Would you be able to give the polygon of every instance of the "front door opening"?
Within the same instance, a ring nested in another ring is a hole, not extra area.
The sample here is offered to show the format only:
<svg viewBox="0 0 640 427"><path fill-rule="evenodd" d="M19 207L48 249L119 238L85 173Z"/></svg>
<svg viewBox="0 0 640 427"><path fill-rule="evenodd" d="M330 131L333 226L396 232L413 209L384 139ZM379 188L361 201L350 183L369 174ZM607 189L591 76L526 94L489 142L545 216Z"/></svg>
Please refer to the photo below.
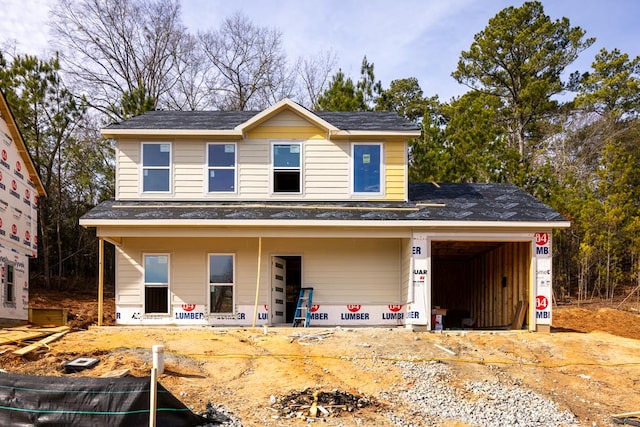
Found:
<svg viewBox="0 0 640 427"><path fill-rule="evenodd" d="M272 324L292 323L295 312L298 297L302 282L302 256L276 256L272 257L272 273L270 318Z"/></svg>

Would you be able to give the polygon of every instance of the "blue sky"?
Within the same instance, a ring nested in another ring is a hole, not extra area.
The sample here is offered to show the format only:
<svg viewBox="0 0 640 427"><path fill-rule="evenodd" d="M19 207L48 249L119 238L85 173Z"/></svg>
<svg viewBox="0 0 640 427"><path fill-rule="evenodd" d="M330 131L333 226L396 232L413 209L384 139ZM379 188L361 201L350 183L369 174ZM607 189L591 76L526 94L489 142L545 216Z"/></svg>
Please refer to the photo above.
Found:
<svg viewBox="0 0 640 427"><path fill-rule="evenodd" d="M466 88L457 84L450 76L455 69L461 51L469 48L475 34L484 29L489 19L505 7L522 5L523 1L492 0L196 0L182 0L183 21L193 32L216 28L223 19L240 10L257 24L279 28L282 32L284 45L289 59L293 62L298 56L312 55L323 50L332 50L338 55L338 65L348 75L355 79L359 78L359 67L364 55L375 64L375 75L387 87L392 80L407 77L417 77L426 96L439 95L441 100L446 101L465 92ZM586 30L588 37L596 37L596 42L567 71L587 71L596 53L603 47L610 49L617 48L633 57L640 55L640 0L543 0L545 11L553 20L567 16L573 26L579 26ZM47 24L49 7L54 4L55 0L4 0L0 10L0 40L16 39L20 52L41 55L47 54L48 29Z"/></svg>

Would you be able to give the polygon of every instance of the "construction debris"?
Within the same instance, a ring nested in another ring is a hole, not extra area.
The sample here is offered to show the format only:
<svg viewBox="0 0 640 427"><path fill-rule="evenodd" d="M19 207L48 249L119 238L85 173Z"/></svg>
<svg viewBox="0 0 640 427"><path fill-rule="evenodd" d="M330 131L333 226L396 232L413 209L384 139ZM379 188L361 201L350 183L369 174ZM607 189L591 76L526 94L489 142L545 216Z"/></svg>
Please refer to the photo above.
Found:
<svg viewBox="0 0 640 427"><path fill-rule="evenodd" d="M62 326L53 328L40 328L28 326L21 326L17 327L7 328L0 329L0 345L11 344L21 345L28 341L41 338L38 342L30 344L23 348L14 351L13 354L23 356L42 347L46 347L49 343L58 339L68 332L70 328L66 326Z"/></svg>
<svg viewBox="0 0 640 427"><path fill-rule="evenodd" d="M66 334L68 330L53 334L25 347L20 349L13 352L14 355L18 355L23 356L29 353L42 347L48 347L48 344L59 339Z"/></svg>
<svg viewBox="0 0 640 427"><path fill-rule="evenodd" d="M88 369L94 366L99 363L99 359L95 358L80 357L63 364L66 373L72 373L79 372L83 370Z"/></svg>
<svg viewBox="0 0 640 427"><path fill-rule="evenodd" d="M452 355L456 355L457 354L453 351L447 348L437 344L434 344L435 347Z"/></svg>
<svg viewBox="0 0 640 427"><path fill-rule="evenodd" d="M327 331L311 334L294 334L291 336L290 343L296 341L301 345L309 345L314 344L323 340L323 339L332 335L334 331Z"/></svg>
<svg viewBox="0 0 640 427"><path fill-rule="evenodd" d="M121 378L126 377L130 375L130 369L126 368L122 368L122 369L113 370L105 373L100 377L104 378Z"/></svg>
<svg viewBox="0 0 640 427"><path fill-rule="evenodd" d="M281 416L288 418L325 417L338 417L345 413L351 413L363 408L373 405L377 407L378 403L374 399L352 394L335 389L329 392L314 390L309 388L278 398L272 406L280 412Z"/></svg>
<svg viewBox="0 0 640 427"><path fill-rule="evenodd" d="M612 415L612 419L615 423L625 425L636 426L640 426L640 411L624 413Z"/></svg>
<svg viewBox="0 0 640 427"><path fill-rule="evenodd" d="M43 327L62 326L66 325L68 318L68 310L65 308L43 308L29 307L28 318L30 324Z"/></svg>

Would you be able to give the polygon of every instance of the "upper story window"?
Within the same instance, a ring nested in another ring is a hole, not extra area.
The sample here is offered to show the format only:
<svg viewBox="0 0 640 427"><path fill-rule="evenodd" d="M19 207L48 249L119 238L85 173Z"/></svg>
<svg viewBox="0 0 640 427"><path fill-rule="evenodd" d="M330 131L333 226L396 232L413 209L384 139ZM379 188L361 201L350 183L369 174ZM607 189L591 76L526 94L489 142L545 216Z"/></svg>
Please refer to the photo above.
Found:
<svg viewBox="0 0 640 427"><path fill-rule="evenodd" d="M143 192L171 192L171 143L142 143L142 188Z"/></svg>
<svg viewBox="0 0 640 427"><path fill-rule="evenodd" d="M236 180L236 144L227 144L212 143L207 145L207 149L208 167L207 171L208 177L208 192L235 192Z"/></svg>
<svg viewBox="0 0 640 427"><path fill-rule="evenodd" d="M274 193L300 193L302 185L301 156L302 145L299 143L273 143L273 189Z"/></svg>
<svg viewBox="0 0 640 427"><path fill-rule="evenodd" d="M353 170L353 193L382 193L382 144L377 144L369 143L367 144L353 144L352 148Z"/></svg>

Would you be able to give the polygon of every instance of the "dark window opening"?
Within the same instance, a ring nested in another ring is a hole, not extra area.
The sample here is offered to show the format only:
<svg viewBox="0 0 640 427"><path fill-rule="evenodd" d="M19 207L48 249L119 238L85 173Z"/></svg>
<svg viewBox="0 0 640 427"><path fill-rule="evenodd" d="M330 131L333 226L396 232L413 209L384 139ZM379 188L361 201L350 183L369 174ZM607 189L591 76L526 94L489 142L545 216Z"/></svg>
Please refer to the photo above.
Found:
<svg viewBox="0 0 640 427"><path fill-rule="evenodd" d="M298 193L301 191L300 180L300 171L282 171L274 170L274 192L287 192Z"/></svg>
<svg viewBox="0 0 640 427"><path fill-rule="evenodd" d="M146 286L145 289L145 314L168 314L168 287L160 286Z"/></svg>
<svg viewBox="0 0 640 427"><path fill-rule="evenodd" d="M233 313L233 286L226 286L216 285L210 287L210 305L212 313Z"/></svg>
<svg viewBox="0 0 640 427"><path fill-rule="evenodd" d="M14 266L9 263L6 267L6 277L5 302L10 303L15 303L15 297L14 274Z"/></svg>

